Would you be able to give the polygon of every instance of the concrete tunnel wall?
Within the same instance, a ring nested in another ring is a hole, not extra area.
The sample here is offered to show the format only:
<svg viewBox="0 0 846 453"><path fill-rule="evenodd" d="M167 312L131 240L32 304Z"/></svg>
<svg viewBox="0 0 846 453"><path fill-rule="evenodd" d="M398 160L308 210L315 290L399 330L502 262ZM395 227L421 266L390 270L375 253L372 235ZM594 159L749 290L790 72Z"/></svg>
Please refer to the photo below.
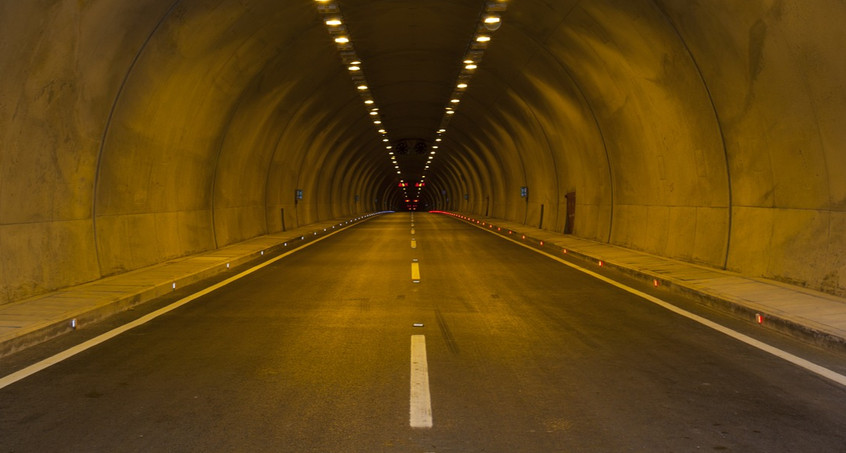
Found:
<svg viewBox="0 0 846 453"><path fill-rule="evenodd" d="M452 125L449 147L456 150L443 165L453 169L432 181L454 195L448 206L481 214L490 206L491 215L539 226L541 205L545 206L543 229L564 230L566 193L576 192L575 235L658 254L843 295L846 270L846 133L842 126L846 111L846 62L840 55L846 35L840 25L846 15L846 5L836 1L620 1L514 2L488 53ZM529 188L528 200L518 197L521 185ZM468 182L454 180L453 174L463 174Z"/></svg>
<svg viewBox="0 0 846 453"><path fill-rule="evenodd" d="M846 62L842 57L846 3L834 0L703 1L675 0L513 0L447 132L424 196L433 207L466 210L538 226L543 205L543 229L564 230L567 193L576 192L575 235L846 296ZM398 199L392 168L383 154L371 152L378 143L359 98L310 0L276 2L224 0L45 0L36 2L0 1L0 304L281 230L284 217L286 228L377 210ZM294 189L304 189L305 199L295 205ZM520 186L529 186L529 199L520 198Z"/></svg>

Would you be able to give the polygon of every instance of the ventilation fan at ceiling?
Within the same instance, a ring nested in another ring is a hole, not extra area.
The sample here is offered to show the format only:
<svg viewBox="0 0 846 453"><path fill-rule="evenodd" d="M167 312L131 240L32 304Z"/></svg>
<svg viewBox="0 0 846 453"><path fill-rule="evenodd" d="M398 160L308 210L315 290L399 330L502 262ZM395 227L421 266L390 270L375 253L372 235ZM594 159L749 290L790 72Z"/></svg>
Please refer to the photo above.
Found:
<svg viewBox="0 0 846 453"><path fill-rule="evenodd" d="M405 155L412 151L417 154L425 154L428 149L428 144L424 140L420 139L402 139L397 142L394 147L396 153L400 155Z"/></svg>

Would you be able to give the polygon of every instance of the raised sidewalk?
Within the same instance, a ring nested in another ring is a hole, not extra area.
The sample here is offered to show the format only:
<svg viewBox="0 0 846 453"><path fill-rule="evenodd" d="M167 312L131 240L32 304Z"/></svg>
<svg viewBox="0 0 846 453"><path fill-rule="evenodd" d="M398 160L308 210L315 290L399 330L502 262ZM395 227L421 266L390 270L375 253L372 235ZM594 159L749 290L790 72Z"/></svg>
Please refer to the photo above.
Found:
<svg viewBox="0 0 846 453"><path fill-rule="evenodd" d="M589 267L598 268L600 260L603 267L615 269L633 277L694 298L708 305L733 312L754 322L761 321L762 325L820 345L846 351L846 299L827 294L766 279L743 276L739 274L662 257L634 250L544 230L522 224L464 213L445 213L553 254L577 259Z"/></svg>
<svg viewBox="0 0 846 453"><path fill-rule="evenodd" d="M288 249L294 249L314 239L361 222L377 214L370 214L354 218L319 222L296 229L255 238L208 252L177 259L110 277L7 304L0 305L0 357L53 338L61 334L167 294L174 290L227 272L241 265L259 261Z"/></svg>

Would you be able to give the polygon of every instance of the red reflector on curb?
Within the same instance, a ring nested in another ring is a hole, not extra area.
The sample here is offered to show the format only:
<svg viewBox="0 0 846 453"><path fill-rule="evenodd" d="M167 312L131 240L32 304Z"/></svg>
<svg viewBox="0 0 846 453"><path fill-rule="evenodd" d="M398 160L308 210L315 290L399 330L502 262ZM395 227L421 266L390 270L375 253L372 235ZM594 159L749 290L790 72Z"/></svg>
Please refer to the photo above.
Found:
<svg viewBox="0 0 846 453"><path fill-rule="evenodd" d="M601 268L604 264L604 262L600 260L598 263Z"/></svg>
<svg viewBox="0 0 846 453"><path fill-rule="evenodd" d="M565 254L569 253L568 252L566 248L561 251Z"/></svg>
<svg viewBox="0 0 846 453"><path fill-rule="evenodd" d="M543 241L540 241L539 245L542 246L544 245Z"/></svg>
<svg viewBox="0 0 846 453"><path fill-rule="evenodd" d="M759 314L761 313L756 313L755 318L756 318L756 322L760 325L762 325L764 321L763 315Z"/></svg>
<svg viewBox="0 0 846 453"><path fill-rule="evenodd" d="M657 279L653 279L653 285L654 287L658 287L659 285L659 283Z"/></svg>

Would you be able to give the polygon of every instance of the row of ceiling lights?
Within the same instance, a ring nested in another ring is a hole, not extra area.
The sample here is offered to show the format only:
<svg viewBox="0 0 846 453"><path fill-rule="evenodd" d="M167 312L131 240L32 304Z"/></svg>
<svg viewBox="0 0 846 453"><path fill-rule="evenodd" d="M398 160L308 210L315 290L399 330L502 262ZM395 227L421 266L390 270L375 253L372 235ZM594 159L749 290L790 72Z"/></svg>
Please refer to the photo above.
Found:
<svg viewBox="0 0 846 453"><path fill-rule="evenodd" d="M486 3L472 40L468 47L459 76L436 135L435 143L432 147L418 184L416 184L418 199L425 185L426 173L432 164L451 117L455 114L456 108L483 56L485 50L491 39L491 33L499 29L501 22L501 16L507 8L506 0L495 0ZM400 178L400 183L405 198L409 198L407 190L408 185L403 177L389 138L387 131L383 125L380 114L366 81L362 67L362 62L357 56L348 31L344 23L339 6L334 0L315 0L329 32L333 37L343 61L367 107L371 118L387 150L389 159Z"/></svg>
<svg viewBox="0 0 846 453"><path fill-rule="evenodd" d="M441 120L439 129L436 134L435 143L432 147L432 151L423 172L429 169L440 143L441 143L450 121L461 101L462 97L469 85L470 80L481 62L488 44L491 40L491 34L500 28L503 14L507 8L506 0L495 0L486 3L471 41L467 48L459 75L448 104L445 108L445 113ZM418 190L418 197L420 196L421 186Z"/></svg>
<svg viewBox="0 0 846 453"><path fill-rule="evenodd" d="M377 130L382 142L388 151L388 155L396 173L402 177L402 173L393 151L387 131L383 124L380 112L364 76L363 65L355 50L348 30L345 24L339 7L336 1L330 0L315 0L319 12L323 17L324 22L338 49L342 59L368 111L369 116Z"/></svg>

